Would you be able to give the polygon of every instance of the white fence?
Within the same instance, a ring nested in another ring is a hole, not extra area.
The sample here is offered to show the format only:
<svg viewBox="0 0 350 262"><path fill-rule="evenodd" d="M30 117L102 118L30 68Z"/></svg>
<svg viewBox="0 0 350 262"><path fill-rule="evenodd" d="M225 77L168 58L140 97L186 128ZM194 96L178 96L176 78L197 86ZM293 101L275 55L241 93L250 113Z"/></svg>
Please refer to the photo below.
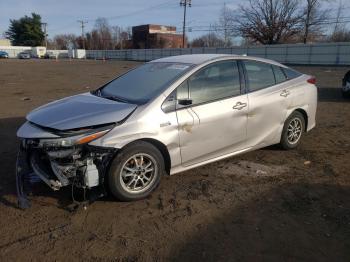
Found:
<svg viewBox="0 0 350 262"><path fill-rule="evenodd" d="M113 59L124 60L147 61L169 56L188 54L232 54L243 55L243 54L271 59L287 64L323 65L350 65L350 42L345 43L333 43L311 44L299 44L277 45L254 46L244 47L220 48L198 48L176 49L143 49L121 50L87 50L86 54L88 59Z"/></svg>
<svg viewBox="0 0 350 262"><path fill-rule="evenodd" d="M350 65L350 41L343 43L296 44L280 45L273 45L255 46L243 47L221 48L198 48L176 49L141 49L119 50L86 50L86 57L89 59L112 59L123 60L148 61L164 57L177 55L190 54L210 54L214 53L221 54L234 54L243 55L243 54L271 59L287 64L320 65ZM0 51L4 51L8 52L11 58L17 57L20 52L30 50L30 47L0 47ZM58 54L58 58L68 58L68 50L47 50Z"/></svg>
<svg viewBox="0 0 350 262"><path fill-rule="evenodd" d="M69 58L68 50L48 50L46 51L51 52L56 55L57 55L58 58Z"/></svg>

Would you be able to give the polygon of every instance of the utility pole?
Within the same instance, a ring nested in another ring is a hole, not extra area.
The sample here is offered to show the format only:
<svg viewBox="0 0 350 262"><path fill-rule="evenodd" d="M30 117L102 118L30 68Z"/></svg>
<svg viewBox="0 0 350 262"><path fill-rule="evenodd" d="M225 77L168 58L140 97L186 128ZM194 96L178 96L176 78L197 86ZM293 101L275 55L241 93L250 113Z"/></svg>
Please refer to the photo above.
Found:
<svg viewBox="0 0 350 262"><path fill-rule="evenodd" d="M228 38L227 25L228 27L227 22L227 15L226 2L224 2L223 16L225 17L223 17L224 21L224 47L227 47Z"/></svg>
<svg viewBox="0 0 350 262"><path fill-rule="evenodd" d="M47 23L41 23L42 28L43 26L44 36L45 46L47 49Z"/></svg>
<svg viewBox="0 0 350 262"><path fill-rule="evenodd" d="M77 22L81 24L82 35L83 49L85 49L85 37L84 32L85 24L89 22L82 20L78 20Z"/></svg>
<svg viewBox="0 0 350 262"><path fill-rule="evenodd" d="M185 42L186 32L185 34L186 28L186 16L187 6L191 7L191 0L181 0L179 5L184 7L184 11L183 26L183 48L185 48Z"/></svg>

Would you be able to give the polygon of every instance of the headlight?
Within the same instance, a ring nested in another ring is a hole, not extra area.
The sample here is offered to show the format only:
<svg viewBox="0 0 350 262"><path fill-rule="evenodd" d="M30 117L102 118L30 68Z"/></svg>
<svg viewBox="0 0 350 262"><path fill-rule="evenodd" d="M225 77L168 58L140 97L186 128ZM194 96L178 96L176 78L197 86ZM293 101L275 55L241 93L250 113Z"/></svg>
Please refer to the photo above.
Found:
<svg viewBox="0 0 350 262"><path fill-rule="evenodd" d="M110 131L112 129L107 129L105 130L96 130L96 132L74 136L61 138L49 139L44 139L40 140L39 145L41 147L70 147L78 145L86 144L92 141L101 137Z"/></svg>

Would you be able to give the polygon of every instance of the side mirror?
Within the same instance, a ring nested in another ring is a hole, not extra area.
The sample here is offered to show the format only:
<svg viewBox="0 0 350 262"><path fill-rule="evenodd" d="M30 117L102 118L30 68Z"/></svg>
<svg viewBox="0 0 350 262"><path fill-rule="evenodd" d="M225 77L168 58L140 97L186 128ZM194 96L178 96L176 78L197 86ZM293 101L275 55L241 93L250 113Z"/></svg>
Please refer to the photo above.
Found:
<svg viewBox="0 0 350 262"><path fill-rule="evenodd" d="M179 105L185 106L192 105L192 99L179 99L178 102Z"/></svg>

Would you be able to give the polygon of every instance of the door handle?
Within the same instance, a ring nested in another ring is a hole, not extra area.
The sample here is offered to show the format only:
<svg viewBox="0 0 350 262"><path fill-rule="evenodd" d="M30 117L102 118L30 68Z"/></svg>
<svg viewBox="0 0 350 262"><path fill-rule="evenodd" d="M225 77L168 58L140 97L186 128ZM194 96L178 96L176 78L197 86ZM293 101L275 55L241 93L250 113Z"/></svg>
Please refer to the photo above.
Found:
<svg viewBox="0 0 350 262"><path fill-rule="evenodd" d="M247 106L247 103L237 102L235 106L233 106L233 109L238 110L240 110Z"/></svg>
<svg viewBox="0 0 350 262"><path fill-rule="evenodd" d="M290 93L288 90L283 90L280 94L280 96L287 97L291 94Z"/></svg>

